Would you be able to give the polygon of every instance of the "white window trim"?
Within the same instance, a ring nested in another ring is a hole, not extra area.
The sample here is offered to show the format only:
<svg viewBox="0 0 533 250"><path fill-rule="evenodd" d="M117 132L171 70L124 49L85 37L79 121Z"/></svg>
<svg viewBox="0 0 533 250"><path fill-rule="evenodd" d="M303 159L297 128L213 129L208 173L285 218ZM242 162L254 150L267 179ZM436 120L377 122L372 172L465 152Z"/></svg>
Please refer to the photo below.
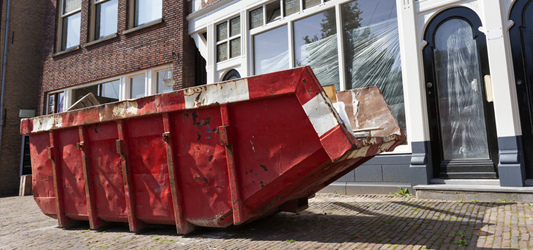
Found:
<svg viewBox="0 0 533 250"><path fill-rule="evenodd" d="M103 79L84 84L74 86L59 90L51 91L46 93L46 101L45 114L48 114L49 99L49 95L64 92L65 98L63 104L63 111L67 109L74 104L73 92L75 89L82 88L105 83L113 81L119 80L119 101L134 99L130 97L129 88L129 80L134 77L144 75L145 77L145 97L148 96L155 95L157 92L157 81L156 77L158 72L170 69L174 70L172 64L167 64L167 65L151 68L126 74Z"/></svg>
<svg viewBox="0 0 533 250"><path fill-rule="evenodd" d="M62 49L63 35L63 20L68 17L75 14L80 13L81 13L82 5L83 5L83 1L81 2L80 7L80 8L67 13L63 13L64 11L65 0L61 0L59 2L60 4L59 8L60 14L58 18L58 26L57 35L58 37L56 45L56 51L59 52L64 51L70 49L68 48ZM81 44L81 37L79 38L80 40L78 46ZM80 26L80 36L81 34L81 24Z"/></svg>

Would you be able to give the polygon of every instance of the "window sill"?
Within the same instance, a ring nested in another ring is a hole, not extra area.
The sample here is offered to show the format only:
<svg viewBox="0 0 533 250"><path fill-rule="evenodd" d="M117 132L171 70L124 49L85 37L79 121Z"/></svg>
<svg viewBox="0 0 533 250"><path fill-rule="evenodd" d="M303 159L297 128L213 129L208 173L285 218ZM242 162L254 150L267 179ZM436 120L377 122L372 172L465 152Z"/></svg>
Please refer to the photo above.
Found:
<svg viewBox="0 0 533 250"><path fill-rule="evenodd" d="M163 22L163 18L156 20L142 25L140 26L135 27L124 31L123 32L124 35L137 31L143 29L159 24Z"/></svg>
<svg viewBox="0 0 533 250"><path fill-rule="evenodd" d="M88 47L96 44L110 40L115 38L118 37L117 33L114 33L114 34L106 36L106 37L101 38L97 40L92 41L85 44L84 47Z"/></svg>
<svg viewBox="0 0 533 250"><path fill-rule="evenodd" d="M52 53L52 57L54 57L66 54L80 49L80 46L75 46L77 47L70 48L63 51L57 52L53 54Z"/></svg>

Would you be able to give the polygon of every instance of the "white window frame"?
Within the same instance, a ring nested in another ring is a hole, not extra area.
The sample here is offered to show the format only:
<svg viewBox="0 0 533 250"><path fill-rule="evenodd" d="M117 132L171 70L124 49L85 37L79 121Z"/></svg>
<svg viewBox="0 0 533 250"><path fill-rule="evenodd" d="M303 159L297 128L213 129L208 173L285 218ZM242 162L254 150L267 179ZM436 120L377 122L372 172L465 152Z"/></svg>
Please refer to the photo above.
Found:
<svg viewBox="0 0 533 250"><path fill-rule="evenodd" d="M59 12L58 29L57 33L58 37L56 47L58 52L63 51L74 48L76 47L67 48L63 49L62 47L63 41L63 28L64 30L63 20L73 15L81 12L83 1L81 2L80 7L79 9L74 10L67 13L64 13L65 0L60 0ZM80 26L80 36L78 46L81 44L81 23ZM81 14L80 17L81 19Z"/></svg>
<svg viewBox="0 0 533 250"><path fill-rule="evenodd" d="M57 105L57 99L56 101L54 96L54 100L55 103L54 108L54 112L50 113L49 111L50 99L49 97L52 95L57 95L55 94L63 93L64 95L63 108L63 112L65 112L67 108L67 106L70 107L70 105L67 105L69 97L68 95L68 91L62 90L58 90L54 91L51 91L46 93L46 101L45 114L57 114L57 112L55 112L56 107L57 109L56 103Z"/></svg>
<svg viewBox="0 0 533 250"><path fill-rule="evenodd" d="M217 64L222 63L224 63L231 60L237 60L237 59L242 57L243 46L242 31L242 19L239 14L238 14L224 20L216 23L218 24L215 24L215 57ZM241 51L239 56L231 57L231 41L238 38L240 38L240 42L241 44L240 49ZM218 47L220 44L224 44L225 42L227 45L227 59L222 61L218 61ZM226 39L220 40L222 41L217 41L218 37L218 25L220 25L224 23L226 21L227 35ZM239 34L232 36L231 35L231 20L235 19L238 18L240 23L240 27Z"/></svg>
<svg viewBox="0 0 533 250"><path fill-rule="evenodd" d="M160 94L162 93L158 93L158 73L163 71L170 70L172 70L171 71L173 75L174 71L172 65L169 65L162 68L159 68L150 72L152 72L151 83L152 83L150 87L151 91L151 93L156 94Z"/></svg>

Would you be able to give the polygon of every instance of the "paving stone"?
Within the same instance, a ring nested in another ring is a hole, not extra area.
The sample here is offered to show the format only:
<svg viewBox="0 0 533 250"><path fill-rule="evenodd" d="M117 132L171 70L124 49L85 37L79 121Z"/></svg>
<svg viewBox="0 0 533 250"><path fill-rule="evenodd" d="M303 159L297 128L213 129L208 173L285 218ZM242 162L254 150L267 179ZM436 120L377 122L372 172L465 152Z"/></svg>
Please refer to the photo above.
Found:
<svg viewBox="0 0 533 250"><path fill-rule="evenodd" d="M376 195L357 195L351 196L327 194L319 194L310 200L308 209L298 214L282 212L245 225L223 229L201 228L186 236L176 234L175 226L151 226L137 234L129 232L126 224L113 224L106 228L98 231L90 230L87 221L65 229L57 227L57 220L44 216L31 197L10 197L0 198L0 249L443 249L512 248L529 249L533 247L531 240L533 205L529 203L474 202L409 199ZM467 243L467 246L458 246L461 240Z"/></svg>

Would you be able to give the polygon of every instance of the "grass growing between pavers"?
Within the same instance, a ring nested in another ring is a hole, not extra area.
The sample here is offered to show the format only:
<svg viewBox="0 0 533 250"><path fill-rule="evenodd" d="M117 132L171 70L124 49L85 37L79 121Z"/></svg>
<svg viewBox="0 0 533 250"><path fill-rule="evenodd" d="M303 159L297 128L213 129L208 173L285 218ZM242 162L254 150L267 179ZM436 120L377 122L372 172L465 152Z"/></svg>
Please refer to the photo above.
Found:
<svg viewBox="0 0 533 250"><path fill-rule="evenodd" d="M31 249L219 249L313 249L317 248L334 249L374 248L379 249L450 249L461 248L472 249L484 247L488 248L533 249L530 236L533 229L533 204L514 202L509 200L496 202L426 200L408 199L402 196L363 195L351 196L317 194L316 198L310 200L309 209L297 214L279 213L242 226L223 229L200 229L186 236L176 236L175 226L163 226L151 227L136 234L129 232L126 224L117 224L99 231L90 230L87 223L82 223L74 227L63 229L57 227L57 221L42 214L31 197L16 197L0 198L0 241L4 245L0 248Z"/></svg>

